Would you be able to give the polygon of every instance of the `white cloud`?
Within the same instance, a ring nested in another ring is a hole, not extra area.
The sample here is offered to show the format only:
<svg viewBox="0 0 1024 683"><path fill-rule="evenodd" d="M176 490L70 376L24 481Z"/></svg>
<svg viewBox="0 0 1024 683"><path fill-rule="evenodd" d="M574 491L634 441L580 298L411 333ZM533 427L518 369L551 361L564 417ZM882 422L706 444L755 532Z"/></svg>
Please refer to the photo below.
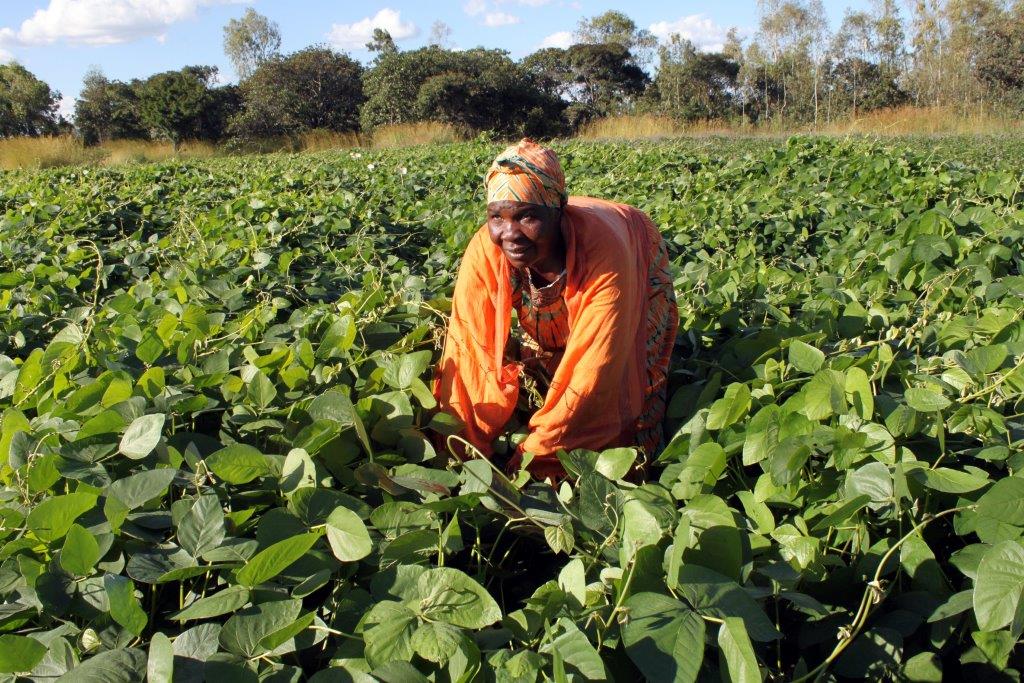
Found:
<svg viewBox="0 0 1024 683"><path fill-rule="evenodd" d="M463 9L466 14L472 16L476 16L481 14L486 11L486 4L485 0L469 0L463 5Z"/></svg>
<svg viewBox="0 0 1024 683"><path fill-rule="evenodd" d="M553 0L495 0L496 4L514 3L522 6L539 7L550 4Z"/></svg>
<svg viewBox="0 0 1024 683"><path fill-rule="evenodd" d="M6 44L41 45L63 42L71 44L104 45L129 42L145 37L161 37L172 24L194 18L202 7L228 3L236 0L50 0L46 7L38 10L21 24L17 31L7 28L0 30L0 40Z"/></svg>
<svg viewBox="0 0 1024 683"><path fill-rule="evenodd" d="M517 24L520 23L520 18L517 16L502 12L495 12L493 13L488 13L484 19L484 24L489 27L499 27Z"/></svg>
<svg viewBox="0 0 1024 683"><path fill-rule="evenodd" d="M678 34L683 38L692 42L698 49L708 51L717 51L722 49L727 33L727 29L716 23L710 18L703 14L695 14L682 17L674 21L662 21L651 24L648 29L660 40L664 41L668 40L672 34Z"/></svg>
<svg viewBox="0 0 1024 683"><path fill-rule="evenodd" d="M327 37L330 43L339 48L346 49L362 49L371 38L374 29L379 28L386 30L395 41L403 40L414 37L419 34L419 28L412 21L403 21L399 11L389 8L384 8L375 15L350 24L333 24L328 32Z"/></svg>
<svg viewBox="0 0 1024 683"><path fill-rule="evenodd" d="M538 49L549 48L558 48L565 49L569 47L574 43L573 34L569 31L561 31L549 35L545 37L538 47Z"/></svg>

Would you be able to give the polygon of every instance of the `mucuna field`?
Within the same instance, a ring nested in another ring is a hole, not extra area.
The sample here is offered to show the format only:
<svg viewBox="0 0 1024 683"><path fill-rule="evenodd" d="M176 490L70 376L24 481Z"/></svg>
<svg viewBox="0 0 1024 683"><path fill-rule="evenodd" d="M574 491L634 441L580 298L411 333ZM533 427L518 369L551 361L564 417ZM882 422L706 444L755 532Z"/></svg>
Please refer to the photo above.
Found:
<svg viewBox="0 0 1024 683"><path fill-rule="evenodd" d="M1024 625L1024 144L1008 141L914 142L795 138L765 142L565 143L558 145L572 192L627 202L648 211L670 244L681 321L671 378L666 450L648 466L646 481L623 480L637 455L630 449L562 453L568 478L557 487L499 473L485 460L454 461L442 445L458 426L436 410L430 387L459 258L484 215L483 172L500 145L486 141L403 150L223 158L185 163L4 173L0 182L0 681L402 681L1011 680L1024 665L1019 642Z"/></svg>

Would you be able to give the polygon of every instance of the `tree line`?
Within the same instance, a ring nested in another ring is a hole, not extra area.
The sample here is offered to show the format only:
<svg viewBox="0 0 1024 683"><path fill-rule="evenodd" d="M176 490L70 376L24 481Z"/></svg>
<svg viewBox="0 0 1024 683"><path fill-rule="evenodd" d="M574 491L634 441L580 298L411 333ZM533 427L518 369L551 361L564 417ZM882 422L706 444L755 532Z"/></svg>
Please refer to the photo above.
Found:
<svg viewBox="0 0 1024 683"><path fill-rule="evenodd" d="M543 48L517 61L497 48L449 49L449 28L438 21L426 47L401 52L387 32L377 28L367 46L374 56L368 65L320 44L283 55L278 25L251 9L224 27L224 49L239 76L238 85L217 85L217 67L196 65L127 82L109 79L96 69L88 71L74 109L73 129L87 145L125 138L240 142L296 137L309 130L368 131L383 125L431 121L453 125L468 132L489 131L502 135L547 137L570 134L597 117L650 112L684 122L716 120L755 125L820 124L882 108L904 105L952 107L965 114L984 109L1018 117L1024 112L1024 0L913 0L905 17L896 0L875 0L869 11L848 11L835 32L828 25L822 0L760 0L758 30L746 38L731 28L719 49L707 52L676 33L662 42L617 10L581 21L568 48ZM57 114L60 95L17 63L0 66L0 136L51 134L72 126Z"/></svg>

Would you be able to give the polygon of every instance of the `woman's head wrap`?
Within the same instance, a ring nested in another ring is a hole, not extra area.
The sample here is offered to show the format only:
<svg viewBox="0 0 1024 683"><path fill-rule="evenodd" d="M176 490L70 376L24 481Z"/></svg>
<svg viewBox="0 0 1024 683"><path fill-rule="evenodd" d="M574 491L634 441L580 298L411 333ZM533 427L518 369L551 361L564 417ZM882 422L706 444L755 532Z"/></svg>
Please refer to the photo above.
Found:
<svg viewBox="0 0 1024 683"><path fill-rule="evenodd" d="M488 203L507 200L536 204L554 208L562 208L567 201L564 175L557 156L552 150L540 145L525 137L516 144L509 147L496 157L485 177Z"/></svg>

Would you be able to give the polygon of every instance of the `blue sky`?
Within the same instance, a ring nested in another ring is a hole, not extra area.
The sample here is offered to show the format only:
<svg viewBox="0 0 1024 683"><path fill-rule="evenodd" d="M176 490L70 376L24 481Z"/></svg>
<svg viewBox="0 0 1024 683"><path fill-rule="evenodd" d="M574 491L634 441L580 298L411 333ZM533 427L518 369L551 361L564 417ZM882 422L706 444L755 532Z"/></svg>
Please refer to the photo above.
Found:
<svg viewBox="0 0 1024 683"><path fill-rule="evenodd" d="M15 59L64 95L63 111L69 114L87 68L97 65L108 77L127 80L191 64L218 65L222 82L233 82L236 77L222 51L222 27L231 18L241 16L250 5L279 24L285 53L317 43L328 44L366 62L370 56L361 46L375 25L389 29L401 50L425 45L435 20L445 22L451 29L451 46L463 49L480 45L506 49L517 59L545 45L565 46L579 20L614 8L627 13L640 26L650 29L662 38L676 31L708 50L717 47L730 25L749 35L757 25L756 0L720 0L713 2L654 0L614 4L598 0L493 0L350 2L335 0L6 0L0 3L0 58ZM825 1L831 24L838 25L847 6L862 9L868 0Z"/></svg>

